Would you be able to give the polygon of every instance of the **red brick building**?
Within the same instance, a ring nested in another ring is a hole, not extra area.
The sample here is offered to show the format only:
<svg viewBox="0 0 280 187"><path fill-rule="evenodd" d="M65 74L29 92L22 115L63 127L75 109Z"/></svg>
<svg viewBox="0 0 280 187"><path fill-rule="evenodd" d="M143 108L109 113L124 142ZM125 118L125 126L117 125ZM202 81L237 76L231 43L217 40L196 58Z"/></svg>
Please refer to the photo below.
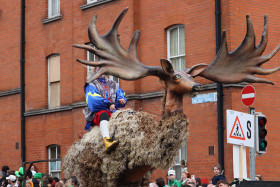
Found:
<svg viewBox="0 0 280 187"><path fill-rule="evenodd" d="M74 60L78 58L86 59L89 55L85 51L73 48L72 44L89 42L87 28L91 19L94 14L98 14L97 27L100 34L105 34L123 8L129 7L129 11L123 20L119 28L120 42L126 50L135 30L140 30L141 34L138 46L138 57L141 62L149 66L160 65L159 58L167 58L177 62L178 68L188 67L200 63L210 63L215 57L216 52L215 21L215 1L209 0L202 1L188 0L167 1L139 0L48 0L40 1L30 0L26 2L25 15L26 19L25 30L25 91L26 161L44 160L50 158L63 158L69 146L78 138L78 134L83 132L85 123L82 111L85 105L83 90L83 86L88 70ZM21 133L20 96L20 0L2 2L0 9L0 81L0 107L1 111L0 124L0 166L9 165L11 169L17 170L21 163ZM189 133L186 148L182 151L180 160L185 159L188 163L188 171L198 177L211 179L213 175L212 168L218 161L217 102L209 102L193 104L192 99L186 96L184 100L184 113L190 118ZM234 50L241 42L246 32L246 14L250 15L253 22L256 36L256 43L260 42L263 26L263 15L267 14L269 18L269 41L264 55L270 53L280 42L279 8L280 2L275 0L249 0L245 1L221 0L222 20L222 30L226 30L229 51ZM280 164L279 135L280 129L278 125L280 105L279 92L280 72L266 77L274 81L275 85L254 84L258 96L252 107L266 115L268 120L267 153L256 157L256 174L261 174L265 180L279 180ZM156 77L147 77L141 80L133 81L120 81L121 88L125 90L129 100L127 107L147 112L159 116L161 112L161 102L163 86ZM225 171L228 182L233 179L233 166L232 145L226 143L226 110L230 109L247 113L248 109L241 104L241 91L244 84L224 85L224 145ZM36 164L40 172L52 172L55 176L60 174L60 161L51 165L47 163ZM198 77L195 81L203 84L205 89L198 94L216 93L216 84ZM270 68L279 66L279 53L269 62L263 68ZM165 177L166 171L157 170L151 178ZM209 155L209 150L214 148L214 153ZM174 53L173 43L178 45ZM180 43L173 38L179 38ZM249 168L249 158L246 166Z"/></svg>

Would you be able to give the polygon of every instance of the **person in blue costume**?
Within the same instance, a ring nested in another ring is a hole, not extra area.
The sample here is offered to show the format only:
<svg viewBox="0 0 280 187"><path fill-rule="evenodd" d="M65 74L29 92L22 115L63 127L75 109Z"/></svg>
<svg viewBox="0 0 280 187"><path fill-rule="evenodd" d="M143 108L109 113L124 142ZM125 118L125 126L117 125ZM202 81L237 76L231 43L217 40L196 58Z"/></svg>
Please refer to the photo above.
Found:
<svg viewBox="0 0 280 187"><path fill-rule="evenodd" d="M104 75L103 75L96 79L90 83L86 83L84 87L85 97L87 105L84 111L85 116L87 123L84 130L90 130L91 126L96 125L100 126L100 130L104 140L105 150L107 154L114 150L117 146L119 142L114 140L111 140L108 127L108 124L111 113L115 112L118 109L124 107L127 101L125 97L125 93L114 80L110 80Z"/></svg>

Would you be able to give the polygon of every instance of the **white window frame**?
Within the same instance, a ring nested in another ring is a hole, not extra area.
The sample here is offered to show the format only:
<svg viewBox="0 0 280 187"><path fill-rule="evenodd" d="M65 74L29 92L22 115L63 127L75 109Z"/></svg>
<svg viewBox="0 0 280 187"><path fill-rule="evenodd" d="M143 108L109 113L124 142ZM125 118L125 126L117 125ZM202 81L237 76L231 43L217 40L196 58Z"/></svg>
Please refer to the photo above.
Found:
<svg viewBox="0 0 280 187"><path fill-rule="evenodd" d="M91 52L87 51L87 60L90 61L95 61L96 60L96 56L97 55L93 54L93 59L90 59L90 53ZM110 74L109 78L110 80L114 80L115 81L119 84L120 83L120 79L117 77L111 76ZM90 69L90 66L87 66L87 77L88 77Z"/></svg>
<svg viewBox="0 0 280 187"><path fill-rule="evenodd" d="M58 175L58 176L56 175L56 177L60 178L61 176L61 160L57 161L53 161L56 162L56 168L55 170L51 170L51 163L53 162L49 162L49 173L52 177L54 173L57 173ZM58 148L59 146L60 154L59 152L60 157L61 157L61 150L59 145L52 145L48 147L48 159L51 159L51 149L55 147L56 149L56 158L54 159L61 159L61 158L58 158ZM58 165L59 167L59 168L57 167Z"/></svg>
<svg viewBox="0 0 280 187"><path fill-rule="evenodd" d="M183 147L179 150L179 154L176 158L175 163L176 161L175 165L174 165L169 169L172 169L176 171L176 177L178 180L181 179L181 172L183 172L183 168L181 166L181 162L183 159L186 163L187 161L187 139L185 139L184 142ZM183 155L182 152L183 148L185 148L185 157L181 156ZM178 170L180 171L178 174Z"/></svg>
<svg viewBox="0 0 280 187"><path fill-rule="evenodd" d="M54 107L52 106L51 105L51 89L50 74L50 58L57 56L61 56L58 54L53 54L55 55L50 55L48 58L48 108L52 108L59 107L60 105L60 89L59 91L58 98L59 96L58 100L59 98L59 105ZM58 82L60 83L61 82L60 78Z"/></svg>
<svg viewBox="0 0 280 187"><path fill-rule="evenodd" d="M120 83L120 79L117 77L111 76L110 74L109 79L109 80L113 80L119 84Z"/></svg>
<svg viewBox="0 0 280 187"><path fill-rule="evenodd" d="M91 54L88 50L87 53L87 61L95 61L96 59L96 55L93 54L93 59L90 59L90 56ZM89 75L91 66L87 65L87 78Z"/></svg>
<svg viewBox="0 0 280 187"><path fill-rule="evenodd" d="M181 38L180 37L180 33L179 35L180 28L184 28L182 29L185 30L184 27L185 29L184 25L175 25L167 29L167 57L169 61L172 59L174 59L180 57L185 57L185 44L184 47L184 51L183 49L184 53L183 54L179 54L177 55L171 56L170 51L170 38L171 40L170 32L174 29L178 28L178 42L177 40L178 47L178 51L180 51L180 47L179 42ZM184 67L179 69L177 70L181 70L183 71L185 69L185 64L183 65L181 60L180 59L180 64L179 68L180 67L184 66ZM185 32L184 31L184 36L185 36ZM184 43L185 41L185 37L184 38Z"/></svg>
<svg viewBox="0 0 280 187"><path fill-rule="evenodd" d="M60 0L55 0L56 2L55 1L58 11L56 14L52 15L53 10L52 9L53 6L52 6L54 2L52 1L54 0L48 0L48 18L52 18L60 15Z"/></svg>
<svg viewBox="0 0 280 187"><path fill-rule="evenodd" d="M99 0L87 0L87 4L90 4L98 1Z"/></svg>

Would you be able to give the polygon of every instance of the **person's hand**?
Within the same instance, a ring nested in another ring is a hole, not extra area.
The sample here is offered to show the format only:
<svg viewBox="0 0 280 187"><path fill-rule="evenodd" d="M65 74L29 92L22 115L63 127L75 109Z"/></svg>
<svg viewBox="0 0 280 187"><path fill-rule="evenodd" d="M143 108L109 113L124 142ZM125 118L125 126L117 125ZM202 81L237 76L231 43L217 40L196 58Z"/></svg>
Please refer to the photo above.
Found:
<svg viewBox="0 0 280 187"><path fill-rule="evenodd" d="M193 177L192 179L191 177L190 182L194 182L195 184L196 181Z"/></svg>
<svg viewBox="0 0 280 187"><path fill-rule="evenodd" d="M126 102L124 99L119 99L119 103L123 105L127 103Z"/></svg>
<svg viewBox="0 0 280 187"><path fill-rule="evenodd" d="M115 105L116 104L112 104L109 108L110 111L112 111L116 110Z"/></svg>

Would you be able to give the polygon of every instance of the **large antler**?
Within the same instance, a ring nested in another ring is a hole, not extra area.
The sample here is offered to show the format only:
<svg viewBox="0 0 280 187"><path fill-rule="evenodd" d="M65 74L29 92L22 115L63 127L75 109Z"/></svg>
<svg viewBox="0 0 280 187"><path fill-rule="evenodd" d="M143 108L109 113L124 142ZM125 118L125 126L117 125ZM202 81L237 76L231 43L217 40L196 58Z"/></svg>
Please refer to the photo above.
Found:
<svg viewBox="0 0 280 187"><path fill-rule="evenodd" d="M229 83L248 82L256 83L254 82L273 84L273 82L265 79L253 76L254 74L265 75L271 74L279 70L280 70L280 66L272 69L264 69L259 66L270 60L280 49L280 44L269 54L264 56L261 56L265 49L267 44L268 38L268 23L266 14L264 17L264 27L261 40L259 44L255 47L255 36L253 26L251 21L249 15L247 15L247 32L245 37L242 43L237 49L232 52L228 53L227 43L226 38L226 33L227 32L223 31L222 40L222 45L216 57L208 67L198 75L217 82Z"/></svg>
<svg viewBox="0 0 280 187"><path fill-rule="evenodd" d="M266 47L268 39L268 30L267 15L264 16L264 27L261 42L255 47L255 36L253 26L249 16L247 14L247 32L243 41L237 49L229 53L227 48L226 33L227 32L223 31L222 40L222 45L216 57L209 66L200 66L195 69L205 69L203 70L199 70L200 73L196 76L201 76L213 81L226 83L255 82L273 84L273 82L265 79L253 76L254 74L265 75L271 74L279 70L280 70L280 66L272 69L264 69L259 66L270 60L280 49L280 44L269 54L264 56L261 56ZM85 49L97 55L102 60L93 62L77 59L77 61L83 64L92 66L99 67L98 71L87 81L90 82L103 74L112 75L127 80L136 80L151 75L159 77L165 80L169 76L158 66L147 66L138 61L137 54L137 44L139 37L140 31L135 32L127 51L122 48L118 39L118 27L124 16L127 12L128 8L125 8L121 13L116 20L110 31L106 34L102 36L99 35L96 28L96 14L93 18L88 29L90 41L96 48L89 45L79 44L73 44L74 47Z"/></svg>
<svg viewBox="0 0 280 187"><path fill-rule="evenodd" d="M112 75L120 78L126 80L134 80L142 78L146 76L151 75L157 76L163 78L166 76L163 72L161 68L157 66L147 66L139 62L137 55L137 45L139 37L140 31L135 32L127 51L122 48L119 42L118 35L118 27L123 18L127 12L128 8L125 8L118 17L112 27L110 31L106 34L102 36L99 35L96 28L96 20L98 16L94 15L88 29L89 37L90 41L96 48L89 45L79 44L75 44L72 46L79 48L85 49L97 55L101 59L98 61L88 61L77 59L77 61L83 64L92 66L100 68L95 72L95 74L86 82L90 82L98 77L103 74L108 75Z"/></svg>

